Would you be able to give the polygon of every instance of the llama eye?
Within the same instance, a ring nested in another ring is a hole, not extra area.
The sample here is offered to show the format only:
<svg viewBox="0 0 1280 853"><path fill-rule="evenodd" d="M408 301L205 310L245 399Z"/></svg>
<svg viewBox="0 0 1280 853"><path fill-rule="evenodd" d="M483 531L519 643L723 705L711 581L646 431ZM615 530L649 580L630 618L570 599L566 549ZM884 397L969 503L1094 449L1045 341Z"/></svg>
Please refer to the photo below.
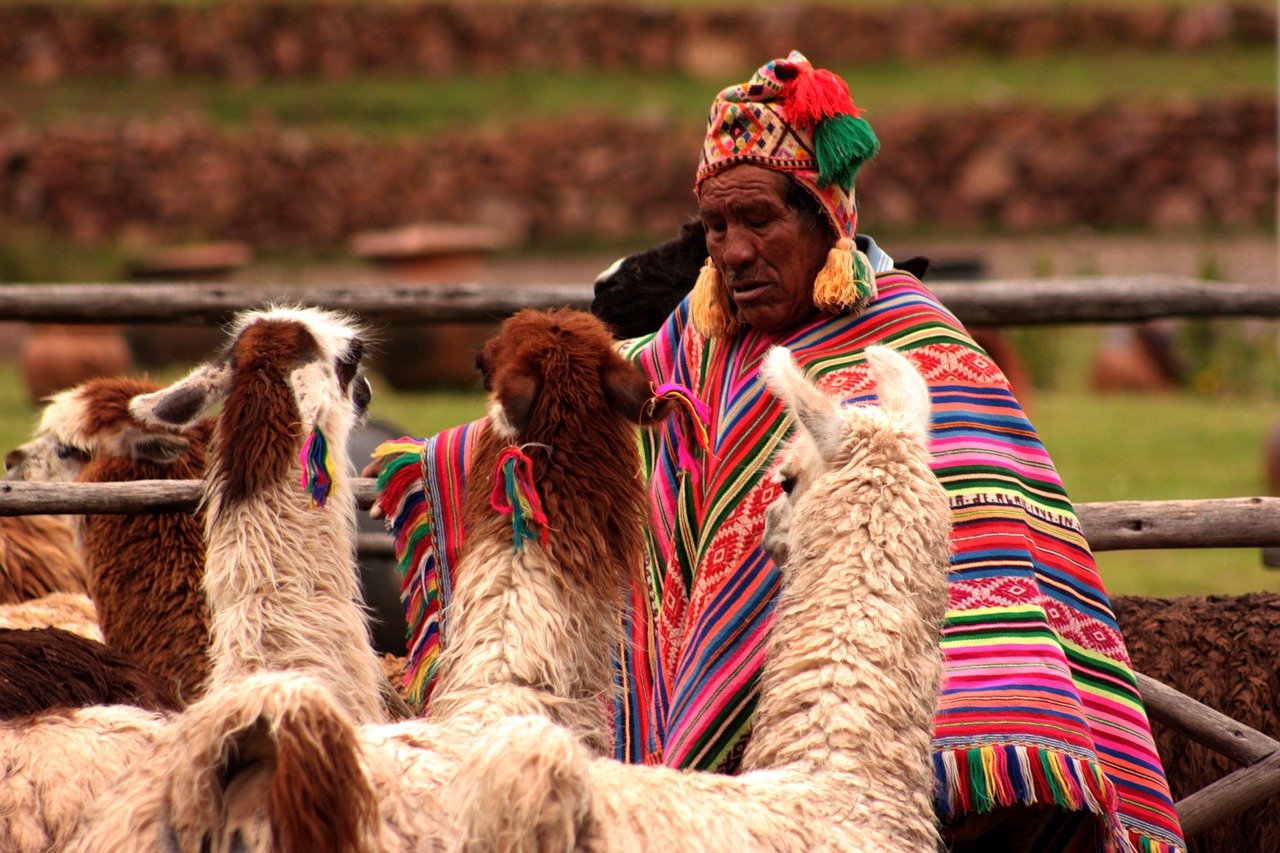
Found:
<svg viewBox="0 0 1280 853"><path fill-rule="evenodd" d="M790 496L796 485L796 478L793 476L784 476L779 479L779 485L781 490L786 494Z"/></svg>
<svg viewBox="0 0 1280 853"><path fill-rule="evenodd" d="M55 454L60 460L73 459L81 461L88 461L88 454L76 447L58 441L55 445Z"/></svg>

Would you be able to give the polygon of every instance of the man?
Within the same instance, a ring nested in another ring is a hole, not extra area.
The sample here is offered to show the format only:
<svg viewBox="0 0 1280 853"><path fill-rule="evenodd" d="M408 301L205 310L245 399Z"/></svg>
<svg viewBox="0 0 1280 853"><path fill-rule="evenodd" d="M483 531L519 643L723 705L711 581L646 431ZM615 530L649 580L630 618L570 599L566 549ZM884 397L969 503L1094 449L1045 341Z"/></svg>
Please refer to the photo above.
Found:
<svg viewBox="0 0 1280 853"><path fill-rule="evenodd" d="M877 276L855 244L854 175L879 146L840 79L796 54L764 65L749 82L722 91L713 105L695 186L710 255L693 291L657 333L620 346L655 382L680 384L711 408L709 451L692 467L674 426L643 437L641 447L652 505L646 588L632 591L627 643L618 651L620 694L615 704L616 752L621 760L732 772L748 735L780 574L760 548L765 508L779 494L768 465L791 431L784 412L759 379L758 366L770 347L784 344L821 387L855 403L875 396L861 353L870 344L888 345L908 355L931 387L934 469L951 498L953 512L951 602L943 634L944 684L935 721L936 804L953 849L1081 850L1182 850L1183 842L1126 653L1091 555L1053 465L997 368L959 324L913 277L895 270ZM430 441L422 453L434 530L458 532L444 495L462 486L468 439L455 430ZM414 660L427 660L439 634L440 611L429 590L446 586L456 536L438 536L411 604L417 610ZM417 662L418 684L425 687L426 667Z"/></svg>

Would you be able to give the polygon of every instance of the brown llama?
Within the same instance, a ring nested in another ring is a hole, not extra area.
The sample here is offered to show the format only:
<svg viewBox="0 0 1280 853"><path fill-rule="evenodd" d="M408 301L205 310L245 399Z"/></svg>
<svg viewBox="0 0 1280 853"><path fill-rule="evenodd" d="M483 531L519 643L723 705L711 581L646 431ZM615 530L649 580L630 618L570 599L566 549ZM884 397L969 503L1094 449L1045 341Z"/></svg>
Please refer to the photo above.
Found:
<svg viewBox="0 0 1280 853"><path fill-rule="evenodd" d="M70 517L89 576L89 588L106 644L172 684L187 701L199 695L208 674L209 613L202 587L205 556L203 518L198 514L99 514ZM30 480L94 483L199 479L202 475L210 424L202 422L181 430L141 422L129 412L129 402L134 396L159 390L160 385L147 379L120 376L94 379L54 396L45 408L36 437L7 456L13 477Z"/></svg>

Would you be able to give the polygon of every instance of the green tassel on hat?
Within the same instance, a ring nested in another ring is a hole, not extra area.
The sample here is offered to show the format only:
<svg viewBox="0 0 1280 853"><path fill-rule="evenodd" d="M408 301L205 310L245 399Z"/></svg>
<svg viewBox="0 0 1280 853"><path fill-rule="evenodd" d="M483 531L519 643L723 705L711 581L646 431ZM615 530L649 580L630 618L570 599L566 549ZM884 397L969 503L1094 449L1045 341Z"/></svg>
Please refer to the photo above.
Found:
<svg viewBox="0 0 1280 853"><path fill-rule="evenodd" d="M853 186L855 177L864 163L874 157L879 150L880 144L868 121L850 114L838 114L818 122L814 131L814 138L820 185L825 186L833 183L847 189Z"/></svg>

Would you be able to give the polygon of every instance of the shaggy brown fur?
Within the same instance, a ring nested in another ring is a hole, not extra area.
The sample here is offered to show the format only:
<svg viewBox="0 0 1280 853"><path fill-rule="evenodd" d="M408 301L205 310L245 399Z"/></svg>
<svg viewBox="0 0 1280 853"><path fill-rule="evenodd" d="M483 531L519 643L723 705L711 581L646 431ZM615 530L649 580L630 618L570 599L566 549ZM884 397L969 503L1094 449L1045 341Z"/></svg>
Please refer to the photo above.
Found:
<svg viewBox="0 0 1280 853"><path fill-rule="evenodd" d="M1186 597L1169 599L1116 595L1111 602L1134 668L1275 739L1280 736L1280 593L1256 593L1239 596ZM1175 802L1238 768L1237 764L1155 721L1151 726ZM1230 853L1247 850L1280 850L1280 798L1274 797L1188 841L1191 853Z"/></svg>
<svg viewBox="0 0 1280 853"><path fill-rule="evenodd" d="M179 706L178 698L171 686L124 655L104 645L63 630L48 628L28 630L0 629L0 715L0 719L14 719L53 709L108 704L127 704L154 711L176 710Z"/></svg>
<svg viewBox="0 0 1280 853"><path fill-rule="evenodd" d="M199 512L146 515L88 515L82 522L83 551L91 568L91 590L107 644L133 657L141 665L169 681L187 700L199 695L208 672L209 611L201 585L204 569L203 520ZM199 479L203 472L209 425L203 423L182 433L188 444L185 453L171 464L101 454L88 463L80 477L80 482L116 482ZM151 383L139 384L137 394L157 390ZM141 428L122 407L121 414L133 428Z"/></svg>
<svg viewBox="0 0 1280 853"><path fill-rule="evenodd" d="M88 593L88 579L85 567L75 546L72 532L61 519L51 516L0 517L0 604L15 604L58 592Z"/></svg>
<svg viewBox="0 0 1280 853"><path fill-rule="evenodd" d="M220 437L209 479L224 482L225 502L243 501L256 492L290 478L294 459L294 447L289 443L275 440L277 436L291 432L301 434L300 415L288 381L289 372L295 365L318 356L317 342L301 323L277 323L250 325L237 339L229 355L235 371L235 386L225 405L222 422L236 425L236 435Z"/></svg>
<svg viewBox="0 0 1280 853"><path fill-rule="evenodd" d="M500 335L487 343L477 359L487 388L498 399L533 464L533 474L550 525L549 557L580 580L616 591L629 577L601 577L598 570L608 566L640 570L647 496L635 453L622 455L635 465L619 465L619 449L634 446L636 425L660 421L670 410L665 402L646 409L653 393L648 379L614 351L612 339L602 322L583 312L566 310L547 312L525 310L506 321ZM491 510L488 487L469 489L466 509L474 538L511 540L510 519ZM482 483L489 483L499 455L514 441L491 428L478 439L473 468Z"/></svg>

